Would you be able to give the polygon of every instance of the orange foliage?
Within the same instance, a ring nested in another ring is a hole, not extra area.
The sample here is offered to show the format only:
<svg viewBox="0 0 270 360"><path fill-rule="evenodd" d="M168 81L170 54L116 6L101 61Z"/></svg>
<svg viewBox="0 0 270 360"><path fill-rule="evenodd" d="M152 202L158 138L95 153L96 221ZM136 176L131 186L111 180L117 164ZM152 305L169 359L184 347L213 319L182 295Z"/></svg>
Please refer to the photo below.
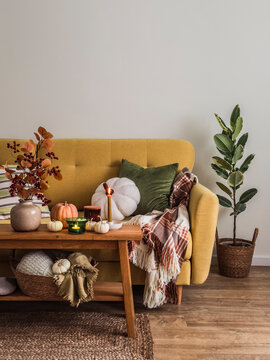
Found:
<svg viewBox="0 0 270 360"><path fill-rule="evenodd" d="M49 184L45 179L49 176L54 176L55 179L62 180L62 175L58 165L52 167L52 160L58 160L58 159L52 150L54 145L52 140L53 135L44 128L40 126L38 132L34 132L36 143L31 139L24 143L22 147L14 141L12 143L8 143L7 146L12 152L16 154L16 158L15 162L17 166L17 173L13 170L8 168L7 161L3 168L6 172L5 174L8 179L13 180L9 190L12 196L18 196L24 199L31 199L34 194L37 198L41 199L44 205L48 204L50 201L44 196L44 192L49 188ZM48 151L42 158L39 152L42 147Z"/></svg>

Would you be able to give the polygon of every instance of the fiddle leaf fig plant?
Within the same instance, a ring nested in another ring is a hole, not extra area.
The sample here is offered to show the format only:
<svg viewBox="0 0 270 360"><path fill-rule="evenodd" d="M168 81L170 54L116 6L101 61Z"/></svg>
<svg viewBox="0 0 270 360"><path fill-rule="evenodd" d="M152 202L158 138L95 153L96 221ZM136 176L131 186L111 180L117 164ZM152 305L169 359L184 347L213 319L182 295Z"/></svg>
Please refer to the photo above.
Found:
<svg viewBox="0 0 270 360"><path fill-rule="evenodd" d="M228 127L225 123L216 113L215 116L221 128L221 133L214 135L214 141L217 149L222 156L212 156L213 163L211 165L212 169L222 178L226 180L226 184L220 182L216 182L217 186L228 196L217 195L221 206L233 209L229 216L233 216L234 220L233 231L233 242L236 246L236 220L238 215L246 210L246 203L257 193L257 189L252 188L242 193L238 199L238 192L244 181L244 174L248 169L255 155L250 153L243 161L245 146L248 139L248 133L244 133L239 137L243 127L243 119L240 115L240 109L239 105L236 105L231 113L230 124ZM242 162L239 166L240 159Z"/></svg>

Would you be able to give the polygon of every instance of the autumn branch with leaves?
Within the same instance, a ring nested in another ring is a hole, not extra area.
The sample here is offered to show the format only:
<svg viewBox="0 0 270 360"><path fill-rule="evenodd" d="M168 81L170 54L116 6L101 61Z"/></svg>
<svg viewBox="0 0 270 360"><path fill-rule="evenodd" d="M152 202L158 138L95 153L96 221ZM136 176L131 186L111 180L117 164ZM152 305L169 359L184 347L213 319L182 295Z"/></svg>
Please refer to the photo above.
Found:
<svg viewBox="0 0 270 360"><path fill-rule="evenodd" d="M10 149L14 156L16 153L16 159L14 160L16 167L16 171L8 166L8 161L5 165L0 167L5 170L5 176L12 181L9 190L11 196L17 196L24 200L31 200L35 196L45 205L52 202L45 197L44 193L49 187L48 181L46 180L48 176L52 176L57 180L62 180L62 175L59 166L52 166L52 160L58 160L58 158L52 150L54 145L52 138L54 136L43 127L39 127L37 132L34 133L36 141L30 140L23 144L22 146L15 141L11 143L7 143L7 148ZM47 151L43 158L40 154L41 150Z"/></svg>

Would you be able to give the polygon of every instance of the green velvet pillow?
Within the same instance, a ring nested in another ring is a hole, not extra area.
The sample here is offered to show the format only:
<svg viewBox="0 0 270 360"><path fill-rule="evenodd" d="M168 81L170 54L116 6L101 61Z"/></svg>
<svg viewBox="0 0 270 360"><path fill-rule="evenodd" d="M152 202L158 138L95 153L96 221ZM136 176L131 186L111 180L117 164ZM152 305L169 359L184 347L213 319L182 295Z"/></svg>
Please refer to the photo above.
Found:
<svg viewBox="0 0 270 360"><path fill-rule="evenodd" d="M169 198L172 185L178 169L178 163L176 163L159 167L145 168L130 162L124 158L122 161L119 177L126 177L134 181L140 192L141 199L136 210L133 215L141 214L145 214L154 210L164 211L165 209L169 207Z"/></svg>

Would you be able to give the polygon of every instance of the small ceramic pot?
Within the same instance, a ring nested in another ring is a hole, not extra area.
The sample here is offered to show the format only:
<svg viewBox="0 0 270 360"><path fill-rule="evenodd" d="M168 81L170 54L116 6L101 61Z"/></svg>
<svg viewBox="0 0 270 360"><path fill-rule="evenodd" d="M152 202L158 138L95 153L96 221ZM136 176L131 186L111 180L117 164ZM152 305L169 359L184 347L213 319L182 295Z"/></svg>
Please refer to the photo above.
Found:
<svg viewBox="0 0 270 360"><path fill-rule="evenodd" d="M26 232L30 231L34 231L38 229L40 225L41 221L41 211L39 207L33 204L32 200L20 200L20 203L14 206L11 210L10 215L11 225L15 231Z"/></svg>

